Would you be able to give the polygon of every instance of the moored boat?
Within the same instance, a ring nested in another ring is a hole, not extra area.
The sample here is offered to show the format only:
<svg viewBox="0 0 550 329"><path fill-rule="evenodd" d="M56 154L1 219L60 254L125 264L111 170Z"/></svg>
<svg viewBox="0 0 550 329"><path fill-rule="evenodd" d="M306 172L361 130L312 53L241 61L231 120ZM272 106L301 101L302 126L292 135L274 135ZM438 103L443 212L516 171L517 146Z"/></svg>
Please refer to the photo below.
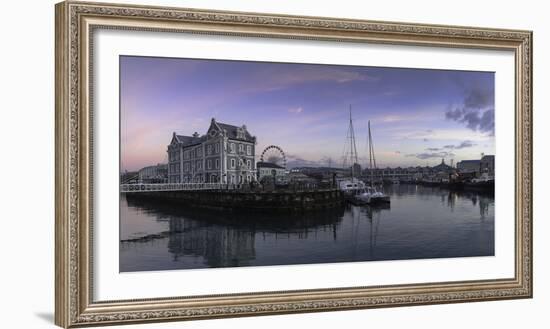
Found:
<svg viewBox="0 0 550 329"><path fill-rule="evenodd" d="M370 125L370 119L368 122L368 137L369 159L369 164L371 175L371 185L369 189L368 204L372 205L381 204L390 204L390 197L381 191L377 190L372 183L374 181L374 177L372 175L374 171L373 169L376 169L376 161L374 153L374 146L373 146L371 130ZM395 178L392 184L399 184L399 179Z"/></svg>
<svg viewBox="0 0 550 329"><path fill-rule="evenodd" d="M494 176L489 175L489 174L485 172L483 173L482 173L480 177L471 179L469 182L464 183L464 187L468 189L478 190L489 191L494 191L495 183Z"/></svg>

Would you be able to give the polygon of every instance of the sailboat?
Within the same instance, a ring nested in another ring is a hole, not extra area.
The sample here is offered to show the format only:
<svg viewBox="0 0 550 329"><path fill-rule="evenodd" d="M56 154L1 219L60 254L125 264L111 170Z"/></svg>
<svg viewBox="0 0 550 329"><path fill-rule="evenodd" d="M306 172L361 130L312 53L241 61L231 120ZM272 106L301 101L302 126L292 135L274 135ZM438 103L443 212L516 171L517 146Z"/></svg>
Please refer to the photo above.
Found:
<svg viewBox="0 0 550 329"><path fill-rule="evenodd" d="M374 169L376 169L376 162L374 152L374 148L373 144L370 123L370 119L368 122L368 137L369 159L370 182L370 186L366 187L364 192L355 196L357 202L360 202L371 205L380 205L384 204L386 205L390 203L390 197L382 192L377 190L374 184Z"/></svg>
<svg viewBox="0 0 550 329"><path fill-rule="evenodd" d="M353 129L352 110L350 104L349 113L349 126L348 130L347 139L349 142L349 150L348 154L344 154L343 158L344 160L343 164L343 168L347 168L349 164L351 177L339 181L338 184L339 189L344 192L344 194L348 200L353 201L354 197L359 194L365 192L366 184L357 177L354 177L354 168L358 161L357 148L356 148L354 128ZM346 162L349 160L349 163Z"/></svg>

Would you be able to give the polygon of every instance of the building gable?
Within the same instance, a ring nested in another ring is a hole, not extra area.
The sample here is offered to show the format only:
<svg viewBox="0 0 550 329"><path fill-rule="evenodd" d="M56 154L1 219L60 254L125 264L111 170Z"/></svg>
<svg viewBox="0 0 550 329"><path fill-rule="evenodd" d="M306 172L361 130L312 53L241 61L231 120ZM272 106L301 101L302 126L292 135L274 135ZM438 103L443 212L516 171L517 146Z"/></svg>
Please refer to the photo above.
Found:
<svg viewBox="0 0 550 329"><path fill-rule="evenodd" d="M173 134L170 144L171 145L175 145L181 142L178 139L178 137L174 131Z"/></svg>
<svg viewBox="0 0 550 329"><path fill-rule="evenodd" d="M216 121L215 118L211 118L211 123L209 127L206 135L208 140L209 139L216 138L220 136L223 132L223 130L220 126Z"/></svg>

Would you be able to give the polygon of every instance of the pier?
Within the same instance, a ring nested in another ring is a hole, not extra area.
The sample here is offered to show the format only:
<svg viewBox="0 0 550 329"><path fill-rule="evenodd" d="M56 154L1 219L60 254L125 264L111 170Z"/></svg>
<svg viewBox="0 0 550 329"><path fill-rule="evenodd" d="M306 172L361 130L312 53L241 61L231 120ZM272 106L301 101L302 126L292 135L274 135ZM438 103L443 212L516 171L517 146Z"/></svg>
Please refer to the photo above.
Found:
<svg viewBox="0 0 550 329"><path fill-rule="evenodd" d="M239 187L233 184L209 183L171 183L149 184L144 184L137 183L133 184L120 184L120 193L132 193L155 192L178 191L202 191L213 190L230 189L234 189Z"/></svg>
<svg viewBox="0 0 550 329"><path fill-rule="evenodd" d="M344 202L343 192L333 188L325 189L306 189L302 190L284 189L277 189L269 191L247 187L241 185L210 183L193 183L191 184L131 184L121 185L121 192L131 199L154 200L158 202L165 202L190 207L222 210L229 211L258 212L270 212L289 213L337 208L343 206Z"/></svg>

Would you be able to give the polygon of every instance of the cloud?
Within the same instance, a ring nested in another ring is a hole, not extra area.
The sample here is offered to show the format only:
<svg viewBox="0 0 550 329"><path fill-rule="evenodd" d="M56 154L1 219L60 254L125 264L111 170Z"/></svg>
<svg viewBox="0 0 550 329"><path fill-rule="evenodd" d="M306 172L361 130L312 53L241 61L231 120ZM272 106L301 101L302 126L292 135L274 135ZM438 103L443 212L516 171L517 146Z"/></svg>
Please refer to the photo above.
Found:
<svg viewBox="0 0 550 329"><path fill-rule="evenodd" d="M490 107L492 107L494 103L493 94L493 90L485 89L478 88L476 89L471 89L467 94L464 100L464 107L474 109L480 109Z"/></svg>
<svg viewBox="0 0 550 329"><path fill-rule="evenodd" d="M303 109L302 107L294 107L296 108L292 108L288 109L288 111L289 113L298 114L302 113Z"/></svg>
<svg viewBox="0 0 550 329"><path fill-rule="evenodd" d="M290 88L296 85L319 82L335 82L340 84L359 81L379 81L378 77L373 76L358 72L341 68L313 65L305 66L290 67L286 66L269 68L259 71L253 78L253 84L247 85L244 91L253 92L270 92Z"/></svg>
<svg viewBox="0 0 550 329"><path fill-rule="evenodd" d="M387 123L402 121L406 120L406 117L405 117L401 115L386 115L381 118L381 121Z"/></svg>
<svg viewBox="0 0 550 329"><path fill-rule="evenodd" d="M466 140L457 145L446 145L442 148L451 149L460 149L472 147L477 145L478 144L471 142L473 141Z"/></svg>
<svg viewBox="0 0 550 329"><path fill-rule="evenodd" d="M465 124L467 128L476 131L487 133L492 136L494 135L494 118L495 114L494 105L494 94L493 89L487 89L477 88L468 90L464 96L461 106L449 109L445 113L445 118L454 121Z"/></svg>
<svg viewBox="0 0 550 329"><path fill-rule="evenodd" d="M454 157L455 155L454 153L443 151L439 152L429 152L410 154L405 155L408 157L415 157L422 160L430 159L435 158L439 158Z"/></svg>
<svg viewBox="0 0 550 329"><path fill-rule="evenodd" d="M472 147L478 145L472 142L473 141L466 140L457 145L445 145L442 147L430 147L425 149L425 150L433 153L426 153L414 154L414 156L421 156L422 159L433 157L445 157L446 155L450 155L454 156L455 155L444 150L455 150Z"/></svg>
<svg viewBox="0 0 550 329"><path fill-rule="evenodd" d="M392 133L392 138L395 139L420 140L426 142L444 141L455 140L460 136L467 137L471 141L475 141L479 142L493 139L485 133L479 132L473 132L469 129L465 127L463 128L439 129L429 130L416 130L414 126L408 126L403 129L399 129Z"/></svg>

